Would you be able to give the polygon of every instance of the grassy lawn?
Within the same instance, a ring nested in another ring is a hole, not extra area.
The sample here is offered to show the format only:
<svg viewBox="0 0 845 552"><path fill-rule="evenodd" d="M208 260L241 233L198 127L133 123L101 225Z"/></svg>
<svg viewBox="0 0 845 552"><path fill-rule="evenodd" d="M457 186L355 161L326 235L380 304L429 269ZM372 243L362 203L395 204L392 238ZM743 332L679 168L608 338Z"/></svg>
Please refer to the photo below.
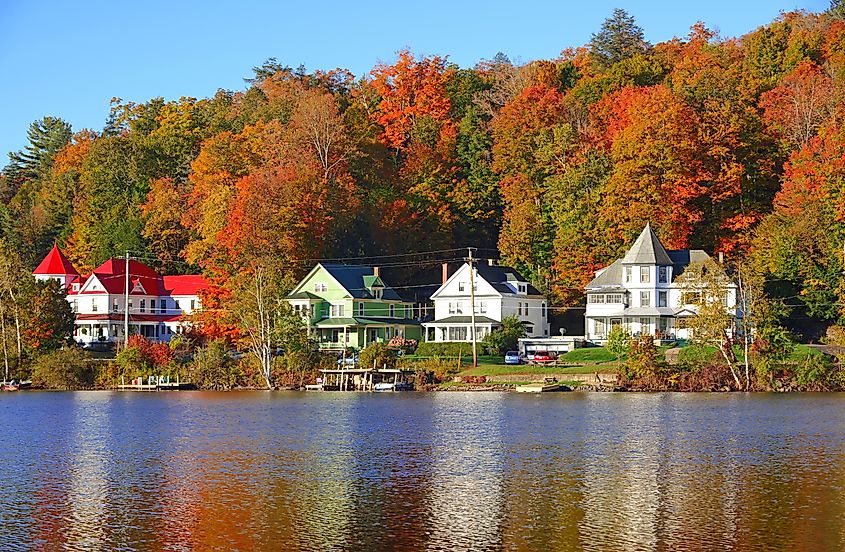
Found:
<svg viewBox="0 0 845 552"><path fill-rule="evenodd" d="M460 376L492 376L536 374L540 375L553 374L592 374L598 371L603 371L614 370L616 367L616 362L599 365L555 366L527 365L491 365L481 364L476 368L468 368L459 373Z"/></svg>
<svg viewBox="0 0 845 552"><path fill-rule="evenodd" d="M823 356L823 354L820 350L808 346L803 344L798 344L790 354L787 360L794 361L801 361L805 360L809 356Z"/></svg>
<svg viewBox="0 0 845 552"><path fill-rule="evenodd" d="M518 386L527 385L533 382L498 382L486 384L475 384L451 382L444 382L438 385L439 389L445 390L446 389L453 389L470 388L483 386L504 385L509 385ZM572 381L559 381L559 385L565 385L571 387L582 385L582 382Z"/></svg>
<svg viewBox="0 0 845 552"><path fill-rule="evenodd" d="M617 358L603 347L590 347L588 348L582 348L567 352L559 357L559 360L565 362L591 362L595 363L615 361Z"/></svg>

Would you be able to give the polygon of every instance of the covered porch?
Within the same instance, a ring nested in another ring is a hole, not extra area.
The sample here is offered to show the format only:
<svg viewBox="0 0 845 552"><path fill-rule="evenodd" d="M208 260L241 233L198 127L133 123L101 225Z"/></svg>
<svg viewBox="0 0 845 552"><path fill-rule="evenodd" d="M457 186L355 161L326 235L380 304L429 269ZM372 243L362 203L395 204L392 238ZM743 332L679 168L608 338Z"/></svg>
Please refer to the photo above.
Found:
<svg viewBox="0 0 845 552"><path fill-rule="evenodd" d="M473 338L473 329L471 316L453 316L444 319L423 323L426 342L471 342ZM476 341L481 341L495 329L501 326L499 322L485 316L475 316L475 323Z"/></svg>
<svg viewBox="0 0 845 552"><path fill-rule="evenodd" d="M687 337L685 330L680 336L676 314L650 314L638 313L630 314L626 313L620 316L595 317L590 319L588 328L590 340L601 344L605 343L611 330L615 327L620 326L628 332L632 337L649 336L654 336L656 344L663 344Z"/></svg>
<svg viewBox="0 0 845 552"><path fill-rule="evenodd" d="M316 323L314 330L320 350L326 352L340 352L350 349L360 350L372 343L389 342L393 337L400 336L412 339L419 339L419 325L416 321L401 319L392 321L349 317L351 318L327 318Z"/></svg>
<svg viewBox="0 0 845 552"><path fill-rule="evenodd" d="M90 346L94 344L112 344L121 342L125 339L124 332L125 322L123 314L114 314L91 315L77 315L74 323L73 340L79 344L86 346ZM129 335L141 335L153 342L169 342L173 334L178 332L178 323L179 317L147 315L130 315L129 326Z"/></svg>

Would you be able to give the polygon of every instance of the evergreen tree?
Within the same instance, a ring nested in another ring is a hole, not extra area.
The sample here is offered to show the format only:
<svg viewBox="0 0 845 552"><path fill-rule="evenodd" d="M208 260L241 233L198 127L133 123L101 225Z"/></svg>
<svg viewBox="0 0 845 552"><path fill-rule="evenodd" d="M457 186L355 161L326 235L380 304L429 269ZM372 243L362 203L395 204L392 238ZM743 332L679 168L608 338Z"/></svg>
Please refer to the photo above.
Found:
<svg viewBox="0 0 845 552"><path fill-rule="evenodd" d="M616 8L611 17L605 19L599 32L592 35L592 39L590 43L591 54L601 65L608 66L639 53L644 53L650 48L650 44L645 41L642 28L637 25L634 18L623 9Z"/></svg>
<svg viewBox="0 0 845 552"><path fill-rule="evenodd" d="M10 162L5 171L7 178L18 185L24 180L35 179L46 174L52 164L54 156L70 142L72 134L70 125L61 119L53 117L45 117L38 121L34 121L30 126L27 135L29 143L23 150L9 154Z"/></svg>

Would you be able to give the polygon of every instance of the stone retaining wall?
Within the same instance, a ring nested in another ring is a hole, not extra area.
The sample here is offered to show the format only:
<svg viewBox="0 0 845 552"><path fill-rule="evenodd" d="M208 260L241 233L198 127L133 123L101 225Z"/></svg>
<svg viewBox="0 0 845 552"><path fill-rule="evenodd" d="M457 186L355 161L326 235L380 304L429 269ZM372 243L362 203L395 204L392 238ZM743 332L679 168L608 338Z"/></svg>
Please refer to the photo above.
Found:
<svg viewBox="0 0 845 552"><path fill-rule="evenodd" d="M554 377L559 381L570 381L588 383L615 383L618 379L618 375L614 373L600 373L598 376L601 382L597 381L596 374L523 374L487 376L486 381L491 383L508 382L542 382L546 378Z"/></svg>

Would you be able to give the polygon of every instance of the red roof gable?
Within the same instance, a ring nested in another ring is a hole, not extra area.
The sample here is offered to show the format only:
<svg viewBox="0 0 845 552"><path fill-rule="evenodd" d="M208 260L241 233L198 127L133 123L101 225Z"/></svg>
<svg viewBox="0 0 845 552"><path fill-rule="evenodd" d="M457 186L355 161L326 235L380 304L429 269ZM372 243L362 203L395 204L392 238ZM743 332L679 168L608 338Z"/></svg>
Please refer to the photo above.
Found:
<svg viewBox="0 0 845 552"><path fill-rule="evenodd" d="M197 295L199 290L207 288L209 284L202 275L179 275L177 276L163 276L163 282L166 293L172 296L185 295Z"/></svg>
<svg viewBox="0 0 845 552"><path fill-rule="evenodd" d="M110 259L93 271L94 274L109 294L121 294L125 292L126 261L122 259ZM130 293L140 294L140 292L133 292L136 283L140 283L148 295L165 295L162 285L161 277L152 269L146 265L134 260L129 260Z"/></svg>
<svg viewBox="0 0 845 552"><path fill-rule="evenodd" d="M33 272L34 275L74 275L78 276L79 274L62 252L61 252L55 244L52 249Z"/></svg>

